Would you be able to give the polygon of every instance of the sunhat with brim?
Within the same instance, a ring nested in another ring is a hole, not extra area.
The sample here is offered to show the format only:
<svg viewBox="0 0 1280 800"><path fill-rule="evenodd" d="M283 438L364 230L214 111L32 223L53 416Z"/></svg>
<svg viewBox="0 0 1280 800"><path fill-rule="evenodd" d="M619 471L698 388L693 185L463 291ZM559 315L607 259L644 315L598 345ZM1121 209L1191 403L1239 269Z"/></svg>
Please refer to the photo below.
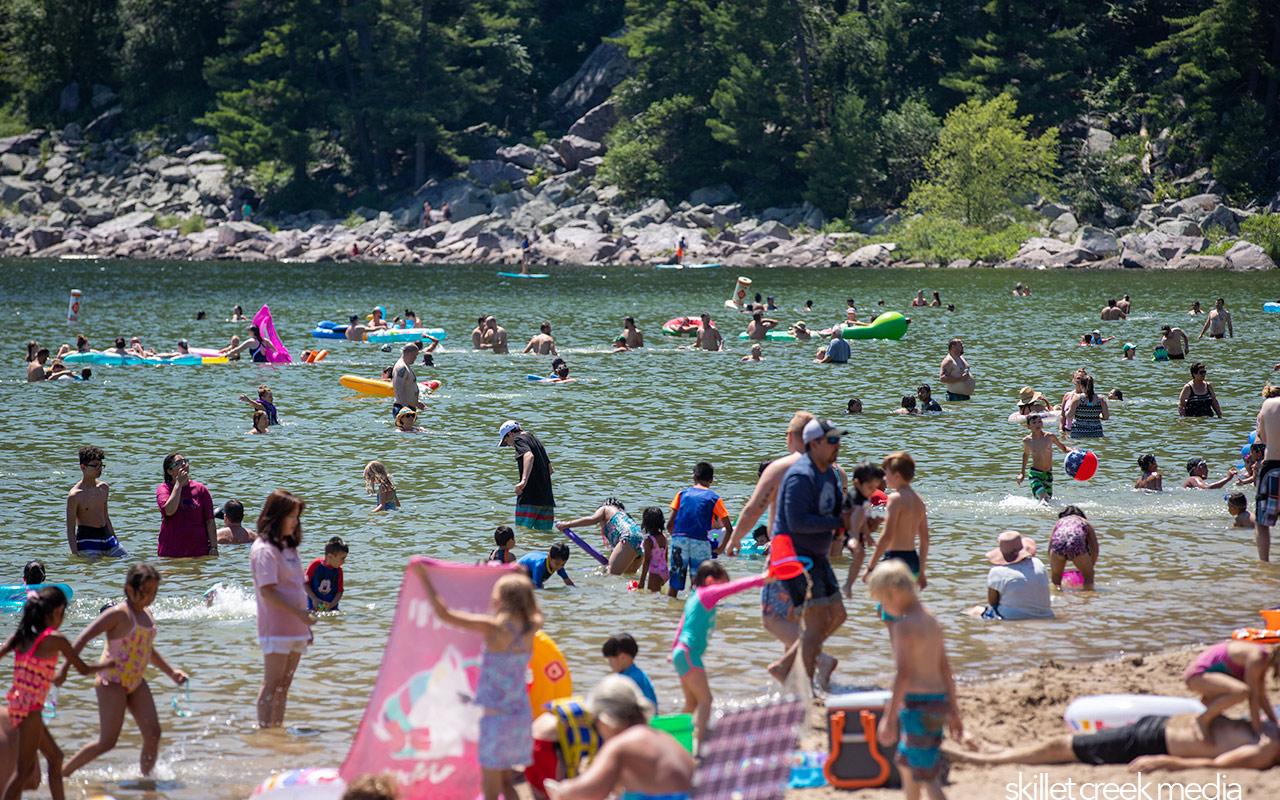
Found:
<svg viewBox="0 0 1280 800"><path fill-rule="evenodd" d="M1039 400L1046 400L1045 396L1029 387L1023 387L1019 392L1019 405L1028 405Z"/></svg>
<svg viewBox="0 0 1280 800"><path fill-rule="evenodd" d="M416 409L409 407L404 407L397 413L396 418L397 420L402 417L408 415L416 417L417 413Z"/></svg>
<svg viewBox="0 0 1280 800"><path fill-rule="evenodd" d="M999 546L986 554L987 559L994 565L1011 565L1034 556L1037 548L1035 542L1032 538L1023 536L1017 531L1008 530L1001 533L998 539Z"/></svg>

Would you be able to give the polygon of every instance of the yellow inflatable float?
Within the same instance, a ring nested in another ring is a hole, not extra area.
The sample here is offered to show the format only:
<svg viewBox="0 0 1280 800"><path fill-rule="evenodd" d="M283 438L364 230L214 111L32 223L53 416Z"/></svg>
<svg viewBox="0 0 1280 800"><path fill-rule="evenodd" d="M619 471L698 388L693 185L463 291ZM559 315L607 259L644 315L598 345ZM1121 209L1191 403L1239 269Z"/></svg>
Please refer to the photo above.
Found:
<svg viewBox="0 0 1280 800"><path fill-rule="evenodd" d="M530 681L527 688L534 717L547 711L547 704L572 695L572 683L570 671L561 651L552 639L545 632L540 631L536 633L529 665Z"/></svg>

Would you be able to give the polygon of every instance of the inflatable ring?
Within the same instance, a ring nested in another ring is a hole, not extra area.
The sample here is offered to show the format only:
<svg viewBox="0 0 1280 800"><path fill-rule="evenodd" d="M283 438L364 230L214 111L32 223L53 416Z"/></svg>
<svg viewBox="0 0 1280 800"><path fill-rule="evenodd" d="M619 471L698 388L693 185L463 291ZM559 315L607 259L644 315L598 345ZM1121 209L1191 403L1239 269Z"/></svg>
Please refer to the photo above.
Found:
<svg viewBox="0 0 1280 800"><path fill-rule="evenodd" d="M842 325L832 329L832 335L838 334L843 338L849 340L861 340L876 339L899 340L904 336L908 328L909 320L898 312L887 312L880 314L871 324L852 326Z"/></svg>
<svg viewBox="0 0 1280 800"><path fill-rule="evenodd" d="M324 768L306 768L294 769L272 775L257 786L250 797L289 799L340 797L346 788L337 768L326 767ZM322 793L319 786L329 790Z"/></svg>
<svg viewBox="0 0 1280 800"><path fill-rule="evenodd" d="M1261 644L1280 644L1280 630L1272 629L1246 628L1241 628L1232 631L1232 639L1236 641L1249 641Z"/></svg>
<svg viewBox="0 0 1280 800"><path fill-rule="evenodd" d="M684 316L671 319L662 325L663 335L672 336L679 336L696 337L697 331L701 326L701 316ZM714 328L717 324L713 321L709 324Z"/></svg>
<svg viewBox="0 0 1280 800"><path fill-rule="evenodd" d="M1068 705L1063 718L1069 728L1077 732L1095 732L1099 730L1126 726L1135 723L1142 717L1151 715L1168 716L1191 713L1201 714L1205 707L1195 698L1152 695L1111 694L1081 697L1074 700Z"/></svg>
<svg viewBox="0 0 1280 800"><path fill-rule="evenodd" d="M547 705L553 701L572 696L572 679L566 660L555 642L544 631L538 631L535 635L529 666L529 672L532 678L527 687L532 713L536 716L547 710Z"/></svg>

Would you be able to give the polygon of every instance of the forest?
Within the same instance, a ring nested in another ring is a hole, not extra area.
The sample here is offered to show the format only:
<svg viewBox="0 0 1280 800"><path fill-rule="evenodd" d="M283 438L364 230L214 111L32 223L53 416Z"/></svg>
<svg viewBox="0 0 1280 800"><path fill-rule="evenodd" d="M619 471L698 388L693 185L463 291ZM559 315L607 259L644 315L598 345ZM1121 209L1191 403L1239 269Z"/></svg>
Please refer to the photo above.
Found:
<svg viewBox="0 0 1280 800"><path fill-rule="evenodd" d="M90 122L114 106L126 130L207 131L258 191L283 207L302 209L403 197L432 176L446 176L491 153L494 143L545 143L573 123L548 98L603 41L623 48L631 73L611 90L618 117L599 176L629 196L682 199L698 187L727 183L745 203L760 207L810 202L835 220L880 208L950 208L937 176L964 168L945 159L944 121L966 110L971 147L999 146L994 133L1011 130L1023 139L1012 189L1068 202L1088 217L1174 195L1178 179L1199 172L1236 205L1269 200L1280 185L1280 2L1265 0L691 0L0 0L0 135Z"/></svg>

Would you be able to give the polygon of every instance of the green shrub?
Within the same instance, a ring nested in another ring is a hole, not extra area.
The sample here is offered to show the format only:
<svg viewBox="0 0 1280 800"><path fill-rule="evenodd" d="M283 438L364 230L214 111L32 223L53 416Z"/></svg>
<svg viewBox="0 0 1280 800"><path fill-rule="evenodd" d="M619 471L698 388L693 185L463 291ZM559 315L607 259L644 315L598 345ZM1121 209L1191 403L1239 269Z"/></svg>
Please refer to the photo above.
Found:
<svg viewBox="0 0 1280 800"><path fill-rule="evenodd" d="M367 221L363 216L352 211L342 223L348 228L354 228L362 224Z"/></svg>
<svg viewBox="0 0 1280 800"><path fill-rule="evenodd" d="M548 177L546 170L540 166L535 168L526 180L526 185L531 189L535 188Z"/></svg>
<svg viewBox="0 0 1280 800"><path fill-rule="evenodd" d="M960 258L993 263L1007 260L1015 255L1023 242L1035 233L1027 226L1020 223L1009 224L998 230L990 232L982 228L967 225L950 217L933 215L918 218L909 222L892 236L879 238L895 241L899 247L894 255L927 263L945 264Z"/></svg>
<svg viewBox="0 0 1280 800"><path fill-rule="evenodd" d="M1273 261L1280 264L1280 215L1274 214L1258 214L1247 218L1240 223L1242 237L1262 247Z"/></svg>
<svg viewBox="0 0 1280 800"><path fill-rule="evenodd" d="M155 227L161 230L170 229L178 226L180 222L180 218L175 215L165 215L161 214L156 216L154 221Z"/></svg>
<svg viewBox="0 0 1280 800"><path fill-rule="evenodd" d="M536 149L540 148L549 142L549 134L544 130L534 130L531 136L531 146Z"/></svg>
<svg viewBox="0 0 1280 800"><path fill-rule="evenodd" d="M13 101L0 108L0 137L15 136L30 131L30 126L26 118L15 110Z"/></svg>
<svg viewBox="0 0 1280 800"><path fill-rule="evenodd" d="M206 228L206 221L202 216L196 215L191 215L178 224L179 233L184 236L192 233L203 232Z"/></svg>
<svg viewBox="0 0 1280 800"><path fill-rule="evenodd" d="M510 181L506 179L502 179L492 184L489 188L495 194L505 194L513 191L513 187Z"/></svg>

